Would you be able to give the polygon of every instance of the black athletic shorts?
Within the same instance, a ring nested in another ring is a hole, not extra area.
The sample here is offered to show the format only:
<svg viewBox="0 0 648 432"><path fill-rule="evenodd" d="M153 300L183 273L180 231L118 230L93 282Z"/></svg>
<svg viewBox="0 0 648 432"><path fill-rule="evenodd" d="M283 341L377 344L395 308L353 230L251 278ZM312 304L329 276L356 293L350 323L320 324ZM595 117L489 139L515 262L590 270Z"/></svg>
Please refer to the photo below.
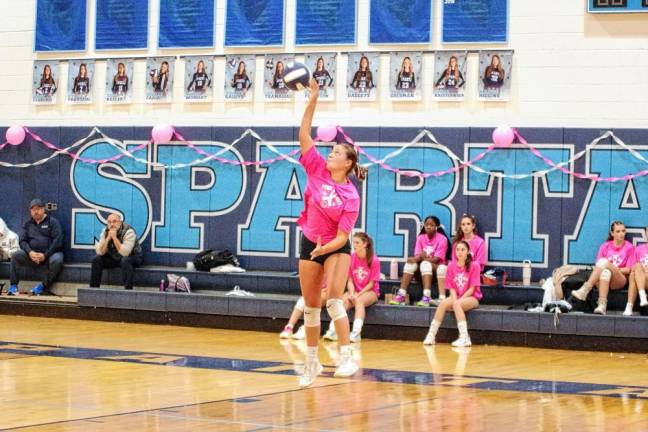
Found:
<svg viewBox="0 0 648 432"><path fill-rule="evenodd" d="M329 256L339 253L342 253L350 255L351 251L351 246L349 241L343 246L337 250L317 257L312 260L310 255L312 251L316 248L317 244L309 240L306 236L302 235L300 247L300 259L305 260L316 262L324 266L324 263Z"/></svg>

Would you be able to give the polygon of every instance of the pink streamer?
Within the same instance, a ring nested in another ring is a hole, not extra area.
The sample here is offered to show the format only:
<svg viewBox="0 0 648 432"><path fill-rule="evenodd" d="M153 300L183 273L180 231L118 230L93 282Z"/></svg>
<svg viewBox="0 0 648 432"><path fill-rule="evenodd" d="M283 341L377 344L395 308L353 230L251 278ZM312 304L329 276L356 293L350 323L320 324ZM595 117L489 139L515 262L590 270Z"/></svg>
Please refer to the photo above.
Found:
<svg viewBox="0 0 648 432"><path fill-rule="evenodd" d="M648 175L648 170L642 170L638 172L625 175L620 177L616 176L612 177L603 177L593 174L587 174L576 172L557 164L552 160L544 155L535 147L527 142L527 140L519 133L517 129L514 129L514 134L520 143L526 145L533 154L542 160L548 165L557 169L566 174L571 175L577 178L591 180L595 182L609 182L628 181L637 177L640 177Z"/></svg>

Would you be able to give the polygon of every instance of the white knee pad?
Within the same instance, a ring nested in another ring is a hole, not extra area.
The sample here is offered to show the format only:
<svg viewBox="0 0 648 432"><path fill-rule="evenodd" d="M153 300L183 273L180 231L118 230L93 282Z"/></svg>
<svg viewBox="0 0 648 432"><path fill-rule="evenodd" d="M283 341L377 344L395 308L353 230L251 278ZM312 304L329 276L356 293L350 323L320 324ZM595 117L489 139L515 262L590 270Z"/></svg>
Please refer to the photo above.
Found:
<svg viewBox="0 0 648 432"><path fill-rule="evenodd" d="M344 307L344 303L342 299L328 299L326 305L327 311L330 317L333 322L339 319L346 317L346 311Z"/></svg>
<svg viewBox="0 0 648 432"><path fill-rule="evenodd" d="M420 269L422 274L425 275L431 275L433 270L433 268L432 264L428 261L422 261L420 264Z"/></svg>
<svg viewBox="0 0 648 432"><path fill-rule="evenodd" d="M320 322L321 322L320 318L321 308L317 307L313 307L305 306L304 311L304 325L307 327L316 327L320 326Z"/></svg>
<svg viewBox="0 0 648 432"><path fill-rule="evenodd" d="M608 269L606 269L601 272L600 279L602 281L607 281L609 282L611 280L612 274L610 270ZM598 266L598 263L597 264Z"/></svg>
<svg viewBox="0 0 648 432"><path fill-rule="evenodd" d="M607 266L609 262L608 259L604 258L600 258L596 263L596 267L598 268L605 269Z"/></svg>
<svg viewBox="0 0 648 432"><path fill-rule="evenodd" d="M447 266L442 264L437 267L437 278L444 279L445 279L447 272Z"/></svg>
<svg viewBox="0 0 648 432"><path fill-rule="evenodd" d="M296 303L294 308L298 310L303 312L305 307L305 302L303 297L300 297Z"/></svg>
<svg viewBox="0 0 648 432"><path fill-rule="evenodd" d="M403 272L406 273L410 274L414 274L416 271L418 267L419 266L415 263L409 263L409 262L405 264Z"/></svg>

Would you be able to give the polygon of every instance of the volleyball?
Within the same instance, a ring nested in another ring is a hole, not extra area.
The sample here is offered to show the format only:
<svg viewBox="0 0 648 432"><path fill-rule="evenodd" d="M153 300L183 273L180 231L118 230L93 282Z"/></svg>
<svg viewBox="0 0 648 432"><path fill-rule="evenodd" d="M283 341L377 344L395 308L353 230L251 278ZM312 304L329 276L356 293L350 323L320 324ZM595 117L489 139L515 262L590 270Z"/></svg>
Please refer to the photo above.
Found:
<svg viewBox="0 0 648 432"><path fill-rule="evenodd" d="M311 76L311 71L305 64L298 62L292 62L287 64L285 71L284 78L285 85L290 89L294 91L298 91L303 90L308 87Z"/></svg>

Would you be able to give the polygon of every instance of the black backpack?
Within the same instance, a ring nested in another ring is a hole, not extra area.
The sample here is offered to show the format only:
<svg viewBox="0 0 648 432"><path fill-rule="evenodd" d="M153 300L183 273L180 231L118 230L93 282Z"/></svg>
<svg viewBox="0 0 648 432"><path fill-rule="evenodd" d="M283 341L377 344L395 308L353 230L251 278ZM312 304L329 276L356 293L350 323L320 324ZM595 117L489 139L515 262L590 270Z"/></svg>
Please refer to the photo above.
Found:
<svg viewBox="0 0 648 432"><path fill-rule="evenodd" d="M236 256L232 254L229 250L215 250L211 249L200 252L196 255L193 260L194 265L197 270L208 271L212 268L227 264L230 264L239 267L239 262Z"/></svg>

